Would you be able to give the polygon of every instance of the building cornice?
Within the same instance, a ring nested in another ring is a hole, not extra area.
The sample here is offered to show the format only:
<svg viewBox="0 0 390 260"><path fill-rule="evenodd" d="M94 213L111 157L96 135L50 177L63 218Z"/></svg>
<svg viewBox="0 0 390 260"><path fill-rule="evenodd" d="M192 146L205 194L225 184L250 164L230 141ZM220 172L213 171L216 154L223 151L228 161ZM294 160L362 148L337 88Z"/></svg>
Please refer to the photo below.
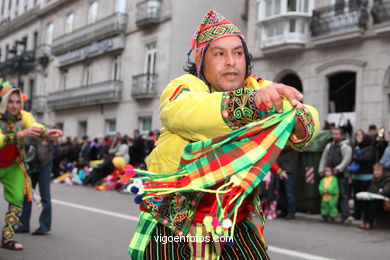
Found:
<svg viewBox="0 0 390 260"><path fill-rule="evenodd" d="M36 6L5 24L0 25L0 40L6 37L12 33L19 30L23 28L27 25L32 23L42 18L46 15L51 14L55 10L61 8L65 5L69 5L70 3L79 0L59 0L55 2L42 8L41 9L40 5Z"/></svg>

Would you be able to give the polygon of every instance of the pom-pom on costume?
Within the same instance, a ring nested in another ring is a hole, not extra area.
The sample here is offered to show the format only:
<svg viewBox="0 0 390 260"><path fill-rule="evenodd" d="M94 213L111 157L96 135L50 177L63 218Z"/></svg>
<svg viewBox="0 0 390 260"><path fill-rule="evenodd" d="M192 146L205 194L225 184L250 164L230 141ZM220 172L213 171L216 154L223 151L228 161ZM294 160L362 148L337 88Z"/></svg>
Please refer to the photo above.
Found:
<svg viewBox="0 0 390 260"><path fill-rule="evenodd" d="M12 240L14 234L14 230L18 227L24 198L25 194L31 202L31 187L28 175L23 162L25 156L24 145L24 139L17 139L17 132L33 126L42 128L42 136L47 129L42 125L37 123L32 115L26 111L22 110L16 115L12 115L7 112L7 108L8 100L12 93L19 93L21 100L21 107L23 108L23 102L25 99L22 95L21 90L13 86L8 82L3 82L0 78L0 181L4 188L4 198L9 204L9 209L5 216L6 224L2 231L2 242L8 240Z"/></svg>
<svg viewBox="0 0 390 260"><path fill-rule="evenodd" d="M251 259L249 253L254 252L255 259L268 259L265 242L262 232L262 225L256 227L249 216L251 212L257 214L263 223L258 187L264 175L268 172L286 143L298 149L302 148L315 137L319 129L318 114L314 107L306 106L301 109L296 109L287 101L283 100L283 113L277 114L275 109L268 110L265 106L255 107L255 95L259 89L273 83L250 75L242 84L242 88L226 92L216 92L203 80L201 74L204 53L211 42L223 37L243 37L240 31L229 20L211 10L206 16L193 38L191 50L196 46L195 61L198 76L184 75L170 82L161 95L160 117L163 126L160 137L147 161L149 171L135 170L129 167L121 178L125 182L130 180L129 191L136 192L135 202L140 204L141 212L138 228L129 246L130 259L154 259L164 251L164 258L195 259L218 259L221 255L234 257L238 251L245 252L242 259ZM182 238L187 236L210 237L211 241L187 241L183 243L164 243L169 245L160 251L161 244L155 238L162 235L175 235ZM306 134L303 139L298 139L292 130L297 119L305 128ZM218 240L222 235L226 240Z"/></svg>

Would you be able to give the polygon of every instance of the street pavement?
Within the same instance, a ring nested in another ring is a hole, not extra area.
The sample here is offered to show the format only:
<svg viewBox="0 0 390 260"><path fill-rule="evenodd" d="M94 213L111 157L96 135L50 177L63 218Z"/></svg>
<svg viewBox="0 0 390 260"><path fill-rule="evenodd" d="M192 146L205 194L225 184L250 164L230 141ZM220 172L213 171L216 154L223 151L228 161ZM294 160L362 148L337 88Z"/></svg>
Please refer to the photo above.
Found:
<svg viewBox="0 0 390 260"><path fill-rule="evenodd" d="M52 232L45 236L33 236L29 234L16 234L15 239L23 243L25 247L23 251L11 251L0 248L0 260L65 260L69 259L104 260L129 259L127 251L129 242L136 229L138 210L133 201L134 196L121 194L114 191L97 191L91 188L76 186L67 186L63 184L52 184L53 214ZM355 260L366 259L374 260L389 259L390 251L390 230L378 230L364 231L356 228L354 224L337 224L321 223L318 215L297 214L297 220L289 220L279 219L266 222L265 236L269 245L269 254L272 260L299 259L328 260L335 259L351 259ZM39 208L34 204L30 231L34 231L38 226ZM7 206L1 193L0 209L1 219Z"/></svg>

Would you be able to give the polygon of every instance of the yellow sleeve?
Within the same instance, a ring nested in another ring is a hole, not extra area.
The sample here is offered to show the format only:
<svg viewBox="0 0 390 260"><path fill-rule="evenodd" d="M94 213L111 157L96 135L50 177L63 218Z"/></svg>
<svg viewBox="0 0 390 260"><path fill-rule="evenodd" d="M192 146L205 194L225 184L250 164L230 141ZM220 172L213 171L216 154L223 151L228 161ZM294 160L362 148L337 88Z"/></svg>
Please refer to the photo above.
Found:
<svg viewBox="0 0 390 260"><path fill-rule="evenodd" d="M208 93L208 87L202 81L195 77L190 75L185 75L174 80L166 87L161 96L160 114L160 118L163 126L168 130L179 135L184 139L193 141L202 140L219 136L229 133L231 130L225 123L221 114L221 110L222 92Z"/></svg>
<svg viewBox="0 0 390 260"><path fill-rule="evenodd" d="M0 147L1 149L4 145L5 140L6 136L3 134L1 128L0 130Z"/></svg>
<svg viewBox="0 0 390 260"><path fill-rule="evenodd" d="M38 127L42 128L43 132L47 130L47 129L44 125L37 122L36 121L32 114L26 111L23 110L21 111L22 115L22 121L23 129L29 128L32 127Z"/></svg>
<svg viewBox="0 0 390 260"><path fill-rule="evenodd" d="M172 81L163 92L161 96L160 116L163 126L168 130L182 137L183 139L193 141L202 140L227 134L233 130L239 129L249 123L254 122L267 116L268 112L266 108L260 109L255 106L255 95L260 84L255 81L255 83L246 84L246 87L226 92L218 92L210 93L207 85L201 80L196 77L187 74Z"/></svg>

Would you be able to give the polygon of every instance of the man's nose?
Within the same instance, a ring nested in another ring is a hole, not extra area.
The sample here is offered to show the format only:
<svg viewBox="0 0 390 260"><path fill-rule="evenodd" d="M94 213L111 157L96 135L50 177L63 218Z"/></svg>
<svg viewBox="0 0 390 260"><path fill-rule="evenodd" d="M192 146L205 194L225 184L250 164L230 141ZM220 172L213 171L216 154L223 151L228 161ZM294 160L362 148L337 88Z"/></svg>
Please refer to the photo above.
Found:
<svg viewBox="0 0 390 260"><path fill-rule="evenodd" d="M227 53L225 57L226 57L226 65L229 66L235 66L236 64L235 56L231 53Z"/></svg>

